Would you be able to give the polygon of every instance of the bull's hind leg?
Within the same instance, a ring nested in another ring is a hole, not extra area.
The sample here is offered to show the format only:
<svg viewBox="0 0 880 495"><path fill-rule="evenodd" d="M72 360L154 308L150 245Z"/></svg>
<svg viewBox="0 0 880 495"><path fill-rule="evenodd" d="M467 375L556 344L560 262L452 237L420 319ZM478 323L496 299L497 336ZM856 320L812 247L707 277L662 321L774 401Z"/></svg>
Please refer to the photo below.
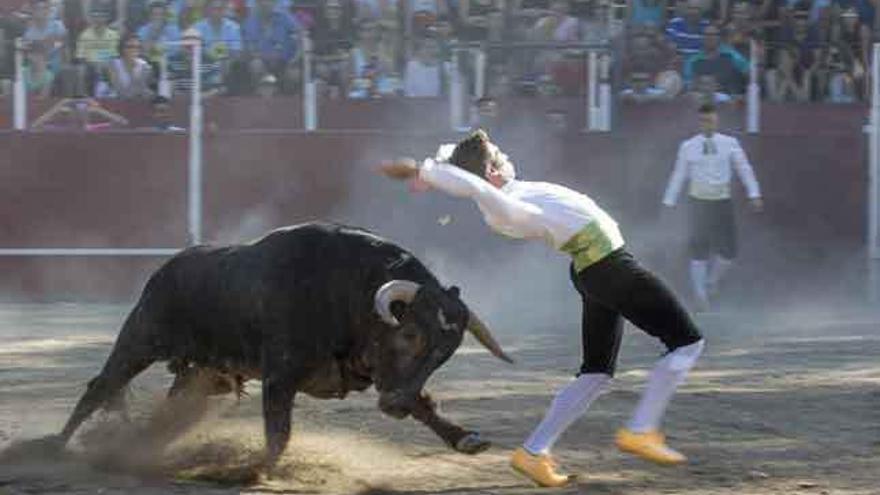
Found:
<svg viewBox="0 0 880 495"><path fill-rule="evenodd" d="M436 404L427 393L423 393L416 402L411 412L413 418L426 425L448 445L456 451L467 454L475 454L485 451L490 447L491 443L482 439L478 432L466 430L444 418L438 414Z"/></svg>
<svg viewBox="0 0 880 495"><path fill-rule="evenodd" d="M145 356L132 359L131 355L121 356L122 352L116 347L99 375L89 382L86 391L80 399L60 435L62 442L66 444L79 426L97 409L108 405L112 402L118 403L120 397L128 383L137 375L151 365L154 360Z"/></svg>
<svg viewBox="0 0 880 495"><path fill-rule="evenodd" d="M157 355L151 343L151 329L139 318L139 309L137 306L128 317L109 357L99 375L89 382L86 391L80 399L59 436L62 445L67 443L81 424L99 407L105 407L121 395L130 381L157 360Z"/></svg>

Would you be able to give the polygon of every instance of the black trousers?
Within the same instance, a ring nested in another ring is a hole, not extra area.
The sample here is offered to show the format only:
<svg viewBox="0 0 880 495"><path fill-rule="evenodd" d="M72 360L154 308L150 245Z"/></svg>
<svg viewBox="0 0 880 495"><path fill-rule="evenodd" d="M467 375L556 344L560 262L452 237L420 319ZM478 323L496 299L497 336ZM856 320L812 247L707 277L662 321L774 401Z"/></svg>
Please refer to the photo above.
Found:
<svg viewBox="0 0 880 495"><path fill-rule="evenodd" d="M579 373L597 373L614 374L623 331L624 318L628 320L647 333L661 340L669 351L694 343L702 339L702 335L686 311L668 287L653 274L639 265L632 255L622 248L577 273L571 268L572 280L583 301L582 333L583 363Z"/></svg>
<svg viewBox="0 0 880 495"><path fill-rule="evenodd" d="M737 241L733 202L729 199L719 200L702 200L694 198L689 198L690 205L690 228L689 251L691 259L700 260L707 260L712 253L717 253L730 260L736 257L738 247Z"/></svg>

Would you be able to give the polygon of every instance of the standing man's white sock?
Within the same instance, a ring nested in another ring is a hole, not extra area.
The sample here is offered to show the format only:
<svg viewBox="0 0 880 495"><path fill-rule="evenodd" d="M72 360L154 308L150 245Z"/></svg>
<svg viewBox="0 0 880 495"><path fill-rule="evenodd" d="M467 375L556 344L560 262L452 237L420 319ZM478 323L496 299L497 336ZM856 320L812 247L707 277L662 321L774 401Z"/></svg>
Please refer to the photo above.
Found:
<svg viewBox="0 0 880 495"><path fill-rule="evenodd" d="M719 284L732 265L733 261L718 255L713 257L713 261L708 273L708 286L712 288L712 290L717 290Z"/></svg>
<svg viewBox="0 0 880 495"><path fill-rule="evenodd" d="M675 349L660 360L652 371L645 390L627 426L629 430L638 433L659 430L660 424L667 405L678 387L685 379L689 371L695 364L703 350L705 341L701 339L695 343Z"/></svg>
<svg viewBox="0 0 880 495"><path fill-rule="evenodd" d="M692 259L690 262L690 273L693 292L700 302L708 303L707 287L708 267L708 261Z"/></svg>
<svg viewBox="0 0 880 495"><path fill-rule="evenodd" d="M544 418L523 445L526 450L532 454L547 454L561 434L576 420L584 414L590 405L601 393L611 379L610 375L599 373L592 373L581 375L558 392Z"/></svg>

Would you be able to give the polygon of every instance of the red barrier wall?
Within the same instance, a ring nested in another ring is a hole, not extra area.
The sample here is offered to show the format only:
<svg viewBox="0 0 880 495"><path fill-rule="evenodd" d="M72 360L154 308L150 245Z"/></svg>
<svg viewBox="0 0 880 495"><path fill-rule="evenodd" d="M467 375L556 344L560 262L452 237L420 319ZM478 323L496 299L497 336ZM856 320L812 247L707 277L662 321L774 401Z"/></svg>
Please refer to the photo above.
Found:
<svg viewBox="0 0 880 495"><path fill-rule="evenodd" d="M365 127L370 121L395 128L394 123L421 121L427 124L404 132L329 131L310 134L298 132L240 132L228 129L261 124L271 127L286 119L299 119L292 101L257 111L244 100L218 100L208 108L208 118L219 123L219 130L205 136L205 235L209 241L235 241L273 227L316 218L338 219L378 229L381 234L400 240L416 251L439 242L452 254L472 255L470 245L450 243L449 235L464 235L481 222L471 205L462 205L437 196L411 198L398 186L374 176L369 167L381 158L405 154L420 156L433 153L439 143L456 137L441 130L449 116L442 105L383 107L371 101L349 108L326 109L321 121ZM186 136L145 133L69 134L56 133L0 134L0 247L175 247L186 243ZM858 254L863 242L865 199L864 142L860 133L863 108L809 106L772 109L764 119L781 127L797 121L798 127L741 138L763 186L768 211L760 218L742 215L743 255L786 263L788 275L823 266L832 271L836 253ZM521 106L504 103L505 119L497 127L497 139L519 165L521 177L557 180L591 194L631 233L660 221L659 201L680 140L692 133L693 116L679 105L624 107L619 114L619 131L609 135L552 132L544 123L543 111L560 103L529 100ZM161 258L0 258L0 296L49 299L132 298ZM414 235L421 223L444 211L456 211L458 223L440 234L435 228ZM676 230L672 259L652 260L681 282L682 230ZM734 109L724 117L734 129L743 117ZM765 290L784 290L788 280ZM779 245L790 246L791 252L779 253ZM757 262L752 270L768 268Z"/></svg>

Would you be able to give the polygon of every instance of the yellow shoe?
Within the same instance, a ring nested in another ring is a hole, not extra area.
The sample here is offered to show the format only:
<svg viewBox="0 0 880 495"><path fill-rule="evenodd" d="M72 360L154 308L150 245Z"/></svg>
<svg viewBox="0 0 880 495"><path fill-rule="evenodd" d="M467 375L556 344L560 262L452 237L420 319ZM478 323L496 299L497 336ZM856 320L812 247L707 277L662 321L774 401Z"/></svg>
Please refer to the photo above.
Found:
<svg viewBox="0 0 880 495"><path fill-rule="evenodd" d="M567 475L562 475L556 472L556 465L552 458L548 455L534 455L526 451L524 448L520 447L515 450L511 458L510 464L512 468L524 475L540 486L547 487L562 487L567 485L575 479L575 476Z"/></svg>
<svg viewBox="0 0 880 495"><path fill-rule="evenodd" d="M627 452L658 464L669 465L681 464L687 461L685 456L678 452L668 447L665 443L665 439L664 435L657 431L653 431L642 433L633 432L627 429L620 429L617 434L616 439L616 444L621 451Z"/></svg>

